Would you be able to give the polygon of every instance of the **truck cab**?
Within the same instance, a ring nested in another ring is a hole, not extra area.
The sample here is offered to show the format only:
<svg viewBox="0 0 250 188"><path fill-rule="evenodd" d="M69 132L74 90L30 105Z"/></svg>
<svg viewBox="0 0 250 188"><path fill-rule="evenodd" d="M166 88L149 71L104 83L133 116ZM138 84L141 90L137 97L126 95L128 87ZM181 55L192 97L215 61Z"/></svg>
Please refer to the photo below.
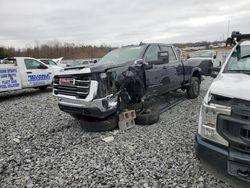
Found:
<svg viewBox="0 0 250 188"><path fill-rule="evenodd" d="M48 86L52 84L52 82L54 74L52 69L45 64L40 61L30 57L14 57L12 58L8 58L4 59L0 65L0 92L28 88L35 88L44 89L48 87Z"/></svg>
<svg viewBox="0 0 250 188"><path fill-rule="evenodd" d="M200 113L198 129L198 133L196 136L196 150L197 156L218 168L233 177L250 183L250 86L250 34L241 34L238 32L233 32L232 35L233 36L227 40L234 46L224 65L221 68L217 76L211 85L203 101ZM213 75L215 78L216 74Z"/></svg>

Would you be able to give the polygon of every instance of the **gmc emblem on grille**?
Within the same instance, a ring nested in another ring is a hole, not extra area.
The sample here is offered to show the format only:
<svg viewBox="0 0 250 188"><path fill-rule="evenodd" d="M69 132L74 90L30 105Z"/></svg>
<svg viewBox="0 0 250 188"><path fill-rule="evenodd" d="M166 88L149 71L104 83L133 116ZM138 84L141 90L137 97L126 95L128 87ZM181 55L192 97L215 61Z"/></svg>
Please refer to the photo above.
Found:
<svg viewBox="0 0 250 188"><path fill-rule="evenodd" d="M59 80L59 84L65 86L74 86L75 84L75 79L71 78L60 78Z"/></svg>

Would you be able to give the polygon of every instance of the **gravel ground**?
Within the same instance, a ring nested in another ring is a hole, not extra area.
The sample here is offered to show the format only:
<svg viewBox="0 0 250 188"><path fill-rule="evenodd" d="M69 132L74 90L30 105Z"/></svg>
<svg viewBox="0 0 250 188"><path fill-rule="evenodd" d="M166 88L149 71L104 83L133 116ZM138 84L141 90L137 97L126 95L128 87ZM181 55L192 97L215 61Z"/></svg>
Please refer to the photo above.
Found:
<svg viewBox="0 0 250 188"><path fill-rule="evenodd" d="M202 84L202 90L201 95L198 99L190 100L187 99L173 108L162 114L159 122L151 126L137 126L130 130L124 132L116 130L111 132L97 133L87 133L81 130L79 123L66 114L59 110L56 101L52 96L50 89L44 92L33 90L29 90L14 92L10 94L0 94L0 101L0 187L211 187L231 187L204 170L200 162L196 159L194 151L194 137L197 129L198 115L199 110L202 99L212 80L208 77ZM101 139L108 136L114 136L114 141L107 143Z"/></svg>

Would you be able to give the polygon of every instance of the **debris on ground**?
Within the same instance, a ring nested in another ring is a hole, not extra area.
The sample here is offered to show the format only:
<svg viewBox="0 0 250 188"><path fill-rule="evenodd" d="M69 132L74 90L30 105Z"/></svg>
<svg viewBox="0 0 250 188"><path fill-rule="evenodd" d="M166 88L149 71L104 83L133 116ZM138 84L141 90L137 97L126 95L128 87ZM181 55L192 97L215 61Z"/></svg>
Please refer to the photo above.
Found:
<svg viewBox="0 0 250 188"><path fill-rule="evenodd" d="M107 143L109 143L113 141L114 141L114 137L113 136L109 136L101 139L103 140L103 141Z"/></svg>

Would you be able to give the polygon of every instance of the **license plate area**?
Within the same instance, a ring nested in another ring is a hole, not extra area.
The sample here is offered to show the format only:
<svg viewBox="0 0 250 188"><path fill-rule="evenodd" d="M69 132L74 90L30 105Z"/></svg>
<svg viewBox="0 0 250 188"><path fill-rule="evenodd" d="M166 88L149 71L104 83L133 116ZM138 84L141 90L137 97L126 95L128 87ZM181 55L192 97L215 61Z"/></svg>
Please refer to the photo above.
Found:
<svg viewBox="0 0 250 188"><path fill-rule="evenodd" d="M73 78L59 78L59 84L63 86L74 86L75 85L74 81L75 82Z"/></svg>
<svg viewBox="0 0 250 188"><path fill-rule="evenodd" d="M228 172L229 174L245 181L250 182L250 166L248 165L246 165L239 163L231 161L228 161Z"/></svg>

